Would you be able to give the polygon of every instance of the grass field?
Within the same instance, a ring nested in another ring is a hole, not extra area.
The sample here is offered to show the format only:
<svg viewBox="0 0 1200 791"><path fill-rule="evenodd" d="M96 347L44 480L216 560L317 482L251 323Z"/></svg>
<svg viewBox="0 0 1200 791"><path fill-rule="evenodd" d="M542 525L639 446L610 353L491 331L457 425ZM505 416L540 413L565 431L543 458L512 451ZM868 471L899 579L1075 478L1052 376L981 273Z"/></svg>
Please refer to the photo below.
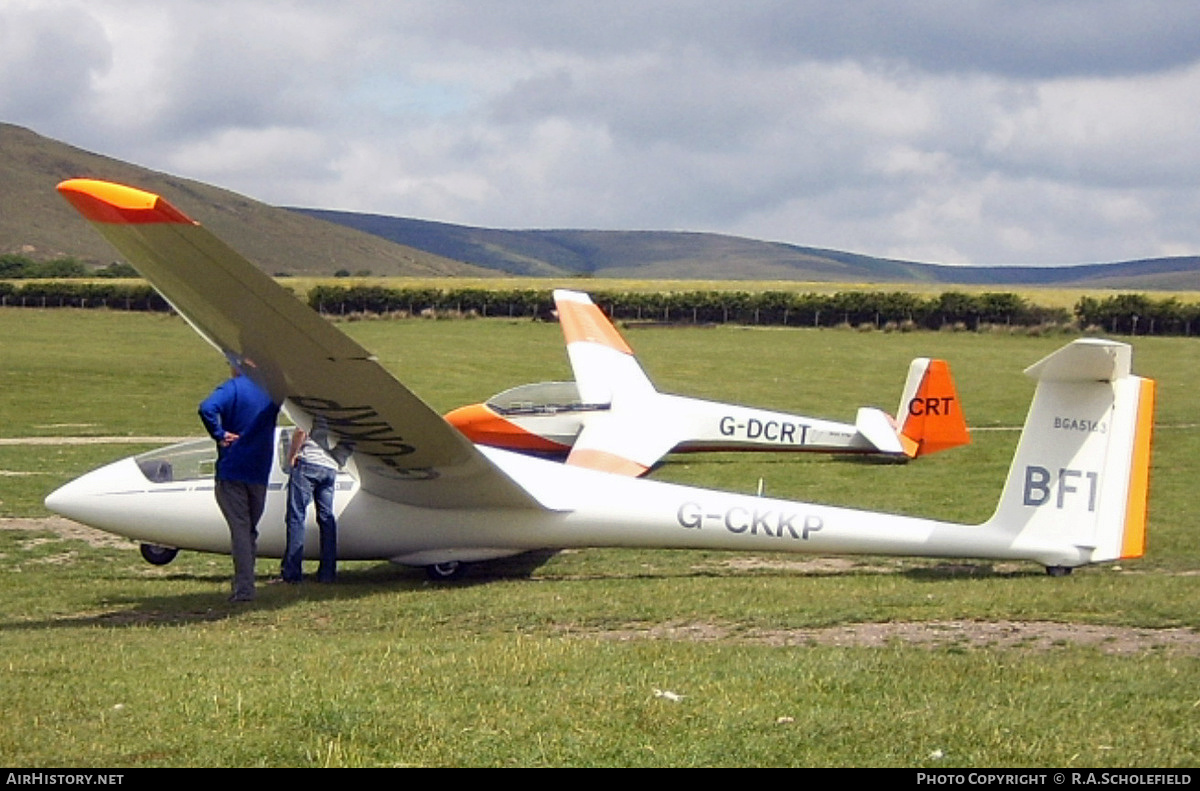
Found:
<svg viewBox="0 0 1200 791"><path fill-rule="evenodd" d="M0 444L0 569L4 614L0 621L0 765L75 766L1194 766L1200 753L1200 548L1193 537L1199 509L1192 491L1200 463L1200 344L1186 339L1134 340L1136 372L1159 379L1149 553L1143 560L1050 578L1034 565L877 558L833 559L672 551L592 550L557 554L536 567L480 570L460 585L431 586L421 572L378 563L349 563L338 586L265 587L253 608L232 610L226 603L229 559L184 552L170 567L148 567L132 546L42 521L44 493L77 474L144 446ZM975 437L971 446L902 466L792 457L720 454L672 458L655 477L748 492L763 478L769 494L970 521L985 519L994 505L1033 387L1019 371L1066 341L1065 337L727 328L630 328L626 334L659 389L850 421L861 403L894 409L909 359L925 354L950 359ZM177 318L129 313L0 310L4 371L0 438L197 436L196 403L226 374L222 360ZM432 406L445 410L523 382L570 377L558 327L529 321L359 321L341 325Z"/></svg>

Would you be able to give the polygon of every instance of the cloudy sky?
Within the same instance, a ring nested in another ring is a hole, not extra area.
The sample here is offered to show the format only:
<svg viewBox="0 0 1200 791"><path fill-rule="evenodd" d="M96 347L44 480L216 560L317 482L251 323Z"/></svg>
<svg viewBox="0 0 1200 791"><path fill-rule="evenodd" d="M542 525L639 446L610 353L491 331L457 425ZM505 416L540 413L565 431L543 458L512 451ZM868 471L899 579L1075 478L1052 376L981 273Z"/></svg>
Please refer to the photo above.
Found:
<svg viewBox="0 0 1200 791"><path fill-rule="evenodd" d="M80 147L228 188L271 203L362 211L493 227L706 230L927 262L966 264L1075 263L1200 253L1200 3L1183 0L926 0L906 3L844 0L504 0L341 0L0 0L0 119Z"/></svg>

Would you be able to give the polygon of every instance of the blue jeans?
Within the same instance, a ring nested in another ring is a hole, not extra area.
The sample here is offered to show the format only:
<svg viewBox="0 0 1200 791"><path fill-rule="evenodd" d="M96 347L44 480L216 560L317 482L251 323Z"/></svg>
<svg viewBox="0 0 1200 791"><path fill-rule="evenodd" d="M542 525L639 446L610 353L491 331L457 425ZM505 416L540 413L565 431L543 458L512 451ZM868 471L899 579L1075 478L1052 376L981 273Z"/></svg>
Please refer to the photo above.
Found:
<svg viewBox="0 0 1200 791"><path fill-rule="evenodd" d="M314 502L320 534L320 560L317 577L319 582L333 582L336 576L337 543L333 501L337 474L335 470L299 460L292 470L289 480L286 525L286 548L281 567L281 577L288 582L301 582L306 512L310 502Z"/></svg>

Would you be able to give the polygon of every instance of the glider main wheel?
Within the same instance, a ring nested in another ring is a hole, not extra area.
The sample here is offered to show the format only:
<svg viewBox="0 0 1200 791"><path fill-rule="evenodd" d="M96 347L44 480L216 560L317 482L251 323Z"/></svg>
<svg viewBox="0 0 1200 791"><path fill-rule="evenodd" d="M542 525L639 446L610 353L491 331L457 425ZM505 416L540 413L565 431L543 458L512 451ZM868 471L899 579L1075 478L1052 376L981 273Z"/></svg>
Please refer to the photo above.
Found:
<svg viewBox="0 0 1200 791"><path fill-rule="evenodd" d="M448 561L443 563L429 565L425 567L426 573L428 578L433 581L448 581L460 578L466 570L467 564L459 561Z"/></svg>
<svg viewBox="0 0 1200 791"><path fill-rule="evenodd" d="M142 557L148 562L157 566L167 565L175 559L179 551L177 548L165 547L146 543L142 543L139 547Z"/></svg>
<svg viewBox="0 0 1200 791"><path fill-rule="evenodd" d="M1046 569L1047 574L1052 577L1064 577L1070 575L1072 571L1072 567L1062 566L1047 566Z"/></svg>

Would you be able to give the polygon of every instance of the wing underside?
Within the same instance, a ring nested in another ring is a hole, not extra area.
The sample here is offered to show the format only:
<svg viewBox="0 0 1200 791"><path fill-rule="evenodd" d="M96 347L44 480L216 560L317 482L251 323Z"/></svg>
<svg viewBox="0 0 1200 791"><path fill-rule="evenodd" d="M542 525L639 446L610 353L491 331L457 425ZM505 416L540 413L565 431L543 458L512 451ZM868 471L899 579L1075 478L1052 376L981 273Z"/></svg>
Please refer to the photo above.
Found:
<svg viewBox="0 0 1200 791"><path fill-rule="evenodd" d="M298 421L323 418L339 441L355 444L353 458L363 489L388 500L427 507L541 507L536 500L492 463L464 437L382 367L366 350L311 310L246 259L159 196L118 185L88 180L71 180L59 185L59 192L88 219L202 336L224 353L231 363L264 387Z"/></svg>

